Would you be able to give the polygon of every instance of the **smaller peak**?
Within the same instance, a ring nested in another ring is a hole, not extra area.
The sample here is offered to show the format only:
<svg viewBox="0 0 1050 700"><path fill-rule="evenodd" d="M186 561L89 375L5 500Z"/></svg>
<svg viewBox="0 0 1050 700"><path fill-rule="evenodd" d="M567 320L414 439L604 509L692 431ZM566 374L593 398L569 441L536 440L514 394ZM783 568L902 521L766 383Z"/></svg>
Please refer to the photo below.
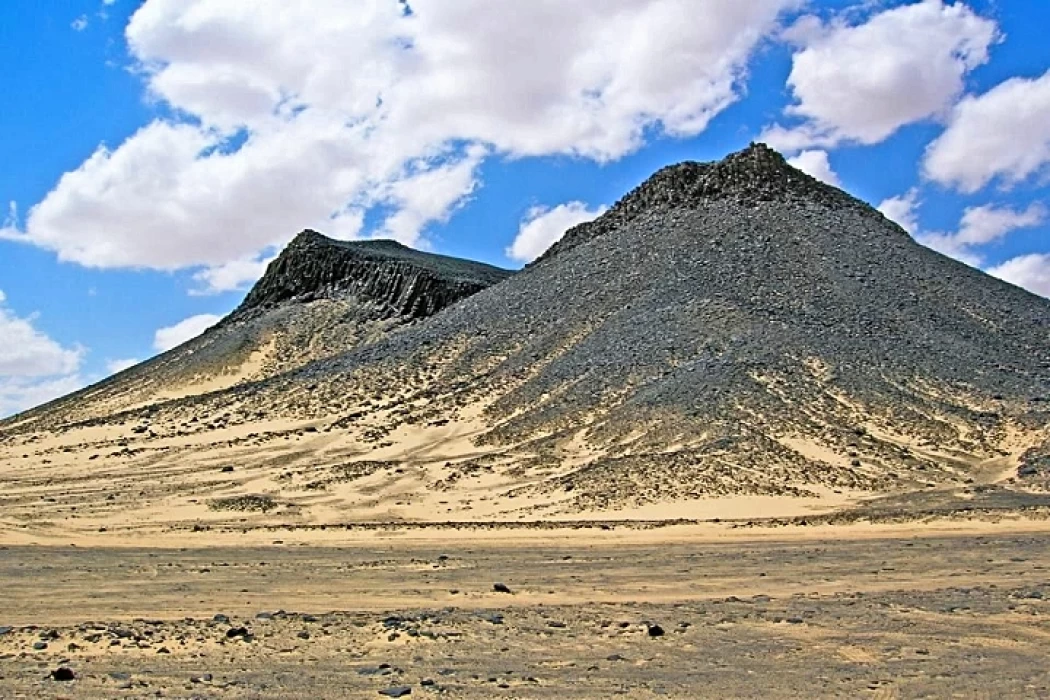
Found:
<svg viewBox="0 0 1050 700"><path fill-rule="evenodd" d="M267 268L264 274L248 293L236 313L246 313L259 308L270 308L288 302L305 302L325 298L341 298L351 295L377 304L397 315L429 314L447 303L505 279L511 272L481 263L417 251L391 239L346 241L330 238L310 228L299 233ZM430 289L425 299L414 296L423 288Z"/></svg>
<svg viewBox="0 0 1050 700"><path fill-rule="evenodd" d="M304 229L293 238L288 247L300 247L309 245L334 243L334 240L312 229Z"/></svg>

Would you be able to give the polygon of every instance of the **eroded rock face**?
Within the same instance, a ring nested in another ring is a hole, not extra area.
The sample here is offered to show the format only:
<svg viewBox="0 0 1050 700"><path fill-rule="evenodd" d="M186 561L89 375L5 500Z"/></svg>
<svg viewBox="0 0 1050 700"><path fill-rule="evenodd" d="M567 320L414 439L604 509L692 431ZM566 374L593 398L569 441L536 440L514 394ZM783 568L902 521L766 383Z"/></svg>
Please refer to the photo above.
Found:
<svg viewBox="0 0 1050 700"><path fill-rule="evenodd" d="M299 234L267 271L251 291L235 315L288 302L303 302L352 296L379 305L390 316L424 318L509 276L510 272L480 263L419 252L389 240L345 242L330 239L312 230L306 230Z"/></svg>

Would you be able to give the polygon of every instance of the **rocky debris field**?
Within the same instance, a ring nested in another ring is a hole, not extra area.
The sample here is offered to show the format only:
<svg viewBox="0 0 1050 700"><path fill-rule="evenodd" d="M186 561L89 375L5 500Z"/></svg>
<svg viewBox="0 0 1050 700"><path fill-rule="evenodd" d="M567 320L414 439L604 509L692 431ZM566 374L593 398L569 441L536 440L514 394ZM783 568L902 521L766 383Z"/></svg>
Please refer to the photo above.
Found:
<svg viewBox="0 0 1050 700"><path fill-rule="evenodd" d="M674 697L975 697L993 687L1005 697L1046 697L1050 690L1044 650L1050 634L1050 537L1037 533L855 540L748 541L707 545L666 542L659 546L582 540L532 546L473 543L386 543L338 549L272 547L230 550L98 550L9 548L0 560L0 585L8 595L0 615L0 688L4 697L384 697L541 698ZM33 595L46 585L53 595Z"/></svg>

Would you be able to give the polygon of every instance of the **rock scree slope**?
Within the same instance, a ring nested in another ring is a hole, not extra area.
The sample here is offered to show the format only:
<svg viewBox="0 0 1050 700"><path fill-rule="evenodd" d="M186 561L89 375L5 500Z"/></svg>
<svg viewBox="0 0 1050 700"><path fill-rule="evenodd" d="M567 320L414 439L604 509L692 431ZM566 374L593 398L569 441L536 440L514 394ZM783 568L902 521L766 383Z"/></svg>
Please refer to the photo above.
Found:
<svg viewBox="0 0 1050 700"><path fill-rule="evenodd" d="M220 329L277 309L295 319L300 307L352 290L373 299L374 319L425 319L378 332L248 381L188 399L155 402L94 420L123 429L148 422L156 439L179 437L181 450L153 464L216 464L228 454L253 467L253 480L190 488L172 499L263 490L276 506L250 518L309 526L346 520L552 519L615 514L624 517L704 517L715 499L740 499L747 514L777 514L772 498L828 509L872 498L941 492L949 502L969 502L990 491L1038 492L1050 426L1050 302L920 246L870 206L791 167L781 155L759 143L716 163L683 163L662 169L596 220L573 228L541 258L514 276L450 262L440 279L389 272L423 255L384 243L368 251L400 262L378 267L310 232L297 239ZM295 443L274 452L276 418L296 426ZM35 427L13 421L0 426L20 450ZM56 430L70 415L61 402L41 413ZM232 431L257 435L248 442L231 441Z"/></svg>

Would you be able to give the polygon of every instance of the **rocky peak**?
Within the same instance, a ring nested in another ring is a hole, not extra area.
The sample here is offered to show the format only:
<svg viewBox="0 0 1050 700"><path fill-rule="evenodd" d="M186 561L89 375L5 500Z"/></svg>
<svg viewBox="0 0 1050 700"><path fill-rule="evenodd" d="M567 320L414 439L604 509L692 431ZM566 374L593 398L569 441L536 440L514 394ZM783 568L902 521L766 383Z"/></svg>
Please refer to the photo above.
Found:
<svg viewBox="0 0 1050 700"><path fill-rule="evenodd" d="M331 239L313 230L305 230L294 238L277 259L273 261L236 311L235 316L288 303L303 303L315 300L352 297L380 306L389 316L426 317L509 276L511 272L480 263L417 251L391 240L377 240L346 242Z"/></svg>
<svg viewBox="0 0 1050 700"><path fill-rule="evenodd" d="M565 236L538 260L544 260L630 222L645 214L659 209L682 208L700 208L713 202L729 200L746 207L754 207L766 202L787 202L815 204L830 208L858 208L874 210L848 194L813 177L790 165L780 153L762 143L752 143L748 148L730 155L718 162L706 163L688 161L662 168L595 221L582 224L566 232Z"/></svg>

